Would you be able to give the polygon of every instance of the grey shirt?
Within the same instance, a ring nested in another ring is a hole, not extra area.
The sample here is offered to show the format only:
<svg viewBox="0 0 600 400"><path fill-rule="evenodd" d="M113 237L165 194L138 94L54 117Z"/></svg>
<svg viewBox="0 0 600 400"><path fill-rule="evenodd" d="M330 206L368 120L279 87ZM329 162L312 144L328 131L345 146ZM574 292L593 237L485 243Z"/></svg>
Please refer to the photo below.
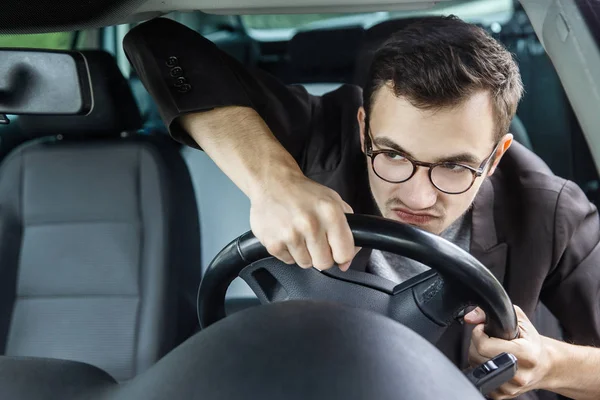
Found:
<svg viewBox="0 0 600 400"><path fill-rule="evenodd" d="M423 272L430 270L427 266L411 259L391 253L376 250L372 250L367 271L397 283L401 283ZM440 236L467 251L470 251L471 229L471 212L469 211L447 228Z"/></svg>

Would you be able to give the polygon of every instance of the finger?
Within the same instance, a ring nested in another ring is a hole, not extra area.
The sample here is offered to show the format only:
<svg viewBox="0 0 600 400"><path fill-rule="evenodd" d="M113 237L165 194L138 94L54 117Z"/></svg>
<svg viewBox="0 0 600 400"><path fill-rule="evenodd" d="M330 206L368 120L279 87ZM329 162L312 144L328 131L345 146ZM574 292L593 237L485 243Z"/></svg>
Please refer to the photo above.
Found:
<svg viewBox="0 0 600 400"><path fill-rule="evenodd" d="M357 252L354 243L354 239L347 220L344 214L339 212L325 215L326 220L325 225L327 229L326 235L333 259L340 267L342 271L347 270L352 260Z"/></svg>
<svg viewBox="0 0 600 400"><path fill-rule="evenodd" d="M294 264L295 261L287 249L285 243L279 241L277 242L273 242L263 243L269 254L287 264Z"/></svg>
<svg viewBox="0 0 600 400"><path fill-rule="evenodd" d="M516 344L511 341L504 340L488 336L484 331L484 324L479 324L472 330L472 342L476 349L478 354L489 359L490 359L504 352L511 353L517 357L520 352L517 344Z"/></svg>
<svg viewBox="0 0 600 400"><path fill-rule="evenodd" d="M347 271L352 263L352 261L347 262L347 263L339 265L340 270L345 271ZM363 248L357 247L355 247L354 254L355 257L358 252Z"/></svg>
<svg viewBox="0 0 600 400"><path fill-rule="evenodd" d="M494 400L502 400L506 399L505 395L497 390L494 391L486 395L486 399L487 398Z"/></svg>
<svg viewBox="0 0 600 400"><path fill-rule="evenodd" d="M486 315L484 311L480 308L478 307L468 313L464 316L464 320L466 323L475 325L484 323L486 320Z"/></svg>
<svg viewBox="0 0 600 400"><path fill-rule="evenodd" d="M287 249L286 249L282 251L275 257L277 258L281 261L287 264L295 264L295 260L294 259L291 255Z"/></svg>
<svg viewBox="0 0 600 400"><path fill-rule="evenodd" d="M341 199L341 203L344 213L351 214L353 214L354 213L352 207L342 200Z"/></svg>
<svg viewBox="0 0 600 400"><path fill-rule="evenodd" d="M498 391L494 391L486 395L487 400L488 399L495 400L499 400L503 399L503 395L499 392Z"/></svg>
<svg viewBox="0 0 600 400"><path fill-rule="evenodd" d="M343 271L347 271L354 260L354 257L363 249L360 247L354 247L354 251L353 255L352 260L344 264L339 265L340 269Z"/></svg>
<svg viewBox="0 0 600 400"><path fill-rule="evenodd" d="M497 388L494 392L498 394L500 397L498 398L505 399L511 399L516 397L522 393L524 391L520 387L509 382L502 384L498 389Z"/></svg>
<svg viewBox="0 0 600 400"><path fill-rule="evenodd" d="M307 248L304 240L299 240L292 242L288 243L287 249L290 254L293 258L295 263L299 266L306 269L312 267L312 260L309 252Z"/></svg>
<svg viewBox="0 0 600 400"><path fill-rule="evenodd" d="M353 214L354 212L351 206L346 203L345 201L341 200L341 196L340 198L340 203L342 206L344 213L349 214ZM344 271L348 270L351 264L351 259L350 261L343 263L338 263L339 265L340 270ZM352 257L352 261L353 260L354 256L363 248L359 247L354 247L354 253ZM336 260L335 255L335 253L331 252L334 256L334 260ZM334 248L334 245L330 247ZM347 220L345 222L347 225ZM330 244L331 246L331 241Z"/></svg>
<svg viewBox="0 0 600 400"><path fill-rule="evenodd" d="M479 354L474 343L472 342L471 342L469 347L468 356L468 360L471 367L475 367L480 365L489 360L490 359Z"/></svg>
<svg viewBox="0 0 600 400"><path fill-rule="evenodd" d="M334 260L325 232L321 232L320 234L306 238L306 243L308 251L312 260L312 263L314 267L320 270L325 270L331 268L334 264Z"/></svg>

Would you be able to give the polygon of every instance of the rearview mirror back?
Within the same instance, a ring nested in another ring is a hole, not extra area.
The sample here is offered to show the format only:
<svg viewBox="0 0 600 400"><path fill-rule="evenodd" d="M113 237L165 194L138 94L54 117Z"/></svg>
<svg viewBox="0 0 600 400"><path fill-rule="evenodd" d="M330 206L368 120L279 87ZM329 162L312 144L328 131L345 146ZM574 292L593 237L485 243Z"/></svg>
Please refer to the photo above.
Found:
<svg viewBox="0 0 600 400"><path fill-rule="evenodd" d="M91 111L93 104L90 76L85 58L81 53L72 51L29 50L13 49L0 49L0 121L7 119L2 114L55 115L86 115Z"/></svg>

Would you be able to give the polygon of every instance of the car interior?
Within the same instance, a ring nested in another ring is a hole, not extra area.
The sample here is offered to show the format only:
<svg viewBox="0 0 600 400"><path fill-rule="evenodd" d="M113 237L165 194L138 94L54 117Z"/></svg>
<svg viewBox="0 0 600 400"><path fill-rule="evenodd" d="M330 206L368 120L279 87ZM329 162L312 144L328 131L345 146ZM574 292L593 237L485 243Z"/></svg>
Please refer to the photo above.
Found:
<svg viewBox="0 0 600 400"><path fill-rule="evenodd" d="M207 398L232 398L244 395L242 389L232 387L228 397L217 383L220 369L210 363L222 359L248 388L257 384L245 375L250 364L232 365L237 353L256 361L274 346L246 348L239 328L246 329L247 341L271 329L271 343L286 343L286 337L304 343L298 328L282 308L262 311L258 297L247 283L234 275L223 306L229 315L251 307L250 313L240 312L237 327L227 317L201 339L194 336L201 328L197 314L198 288L215 256L230 242L249 230L249 201L204 153L171 140L154 102L127 61L120 42L129 29L146 19L161 15L193 28L249 68L267 72L288 84L303 85L311 94L322 95L344 84L364 85L373 52L392 34L418 18L453 13L484 28L508 48L518 61L526 92L510 128L516 140L536 153L558 175L579 184L593 204L600 205L600 179L596 165L600 155L600 137L592 133L597 114L588 111L594 87L560 56L560 47L569 45L569 38L561 39L560 22L586 15L586 8L568 0L548 2L547 9L535 1L481 0L366 2L362 9L345 0L341 6L323 1L311 8L283 4L264 9L257 0L219 6L207 1L122 1L93 2L85 12L98 17L91 19L70 10L73 2L61 1L52 15L28 19L23 9L0 16L0 48L78 51L86 58L94 107L87 115L53 115L5 114L10 123L0 124L0 353L0 391L6 382L37 378L48 387L20 396L22 387L5 389L16 398L49 398L44 393L60 389L53 374L70 376L64 383L73 390L62 398L76 398L92 388L95 399L162 398L170 393L157 386L162 379L169 379L191 398L205 392ZM437 355L418 368L443 371L449 375L439 383L446 389L457 381L464 399L481 398L478 391L472 393ZM291 310L306 318L329 319L332 329L342 329L349 320L336 316L360 312L332 309ZM559 338L561 326L541 303L533 321L542 333ZM369 314L360 325L378 327L400 337L411 334ZM395 344L373 328L363 328L371 344L381 340L380 355ZM188 388L181 379L192 379L193 371L212 371L203 378L204 391ZM387 398L399 388L382 385L361 398ZM588 30L576 37L584 44L594 44L589 61L600 54L592 38L599 31ZM64 363L36 363L33 370L21 359L81 361L91 368ZM344 358L342 350L331 350L336 354L314 372L323 373ZM292 352L274 351L271 360L303 356L301 346ZM560 15L557 37L550 33L548 18ZM0 114L2 118L2 95L8 81L0 65ZM438 386L433 385L427 397L416 389L409 398L433 398ZM190 360L195 346L206 350L207 358ZM336 398L357 398L337 385ZM277 376L278 370L265 361L264 369ZM283 392L270 392L262 398L278 398ZM297 399L310 393L296 387ZM427 347L411 336L416 349ZM39 13L47 9L39 2L34 2ZM344 344L349 352L357 337ZM327 353L326 342L318 342L322 352ZM587 77L600 84L597 73ZM595 71L590 63L580 68ZM369 372L350 370L349 375Z"/></svg>
<svg viewBox="0 0 600 400"><path fill-rule="evenodd" d="M189 173L176 145L165 136L134 134L142 125L140 113L126 81L109 53L97 50L83 52L88 63L95 104L90 114L84 116L22 115L16 122L18 129L30 139L16 148L4 159L0 171L2 215L1 269L2 279L1 346L5 355L57 357L90 362L104 369L117 379L129 379L155 362L194 331L195 319L195 296L200 275L194 266L200 263L198 218L194 192Z"/></svg>

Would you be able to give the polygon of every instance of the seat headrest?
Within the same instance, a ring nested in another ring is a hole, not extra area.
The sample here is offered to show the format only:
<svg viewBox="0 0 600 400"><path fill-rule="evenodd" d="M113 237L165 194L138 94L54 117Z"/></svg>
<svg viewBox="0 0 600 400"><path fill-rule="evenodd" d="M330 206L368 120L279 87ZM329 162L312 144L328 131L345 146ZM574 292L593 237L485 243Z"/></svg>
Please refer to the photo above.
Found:
<svg viewBox="0 0 600 400"><path fill-rule="evenodd" d="M290 63L296 67L304 69L323 68L333 69L346 67L354 63L353 55L361 40L364 32L363 28L359 26L350 27L327 29L319 29L299 32L290 40L289 47Z"/></svg>
<svg viewBox="0 0 600 400"><path fill-rule="evenodd" d="M369 69L372 62L375 51L389 38L395 33L414 23L432 17L423 16L417 17L388 20L379 23L371 27L365 32L362 43L357 54L353 83L362 87L365 85L368 78Z"/></svg>
<svg viewBox="0 0 600 400"><path fill-rule="evenodd" d="M138 108L127 81L122 74L113 56L108 52L97 50L80 51L86 59L92 84L93 107L91 112L84 116L23 115L15 121L24 135L34 137L56 135L85 137L86 136L118 136L121 132L136 130L142 128L142 119Z"/></svg>

